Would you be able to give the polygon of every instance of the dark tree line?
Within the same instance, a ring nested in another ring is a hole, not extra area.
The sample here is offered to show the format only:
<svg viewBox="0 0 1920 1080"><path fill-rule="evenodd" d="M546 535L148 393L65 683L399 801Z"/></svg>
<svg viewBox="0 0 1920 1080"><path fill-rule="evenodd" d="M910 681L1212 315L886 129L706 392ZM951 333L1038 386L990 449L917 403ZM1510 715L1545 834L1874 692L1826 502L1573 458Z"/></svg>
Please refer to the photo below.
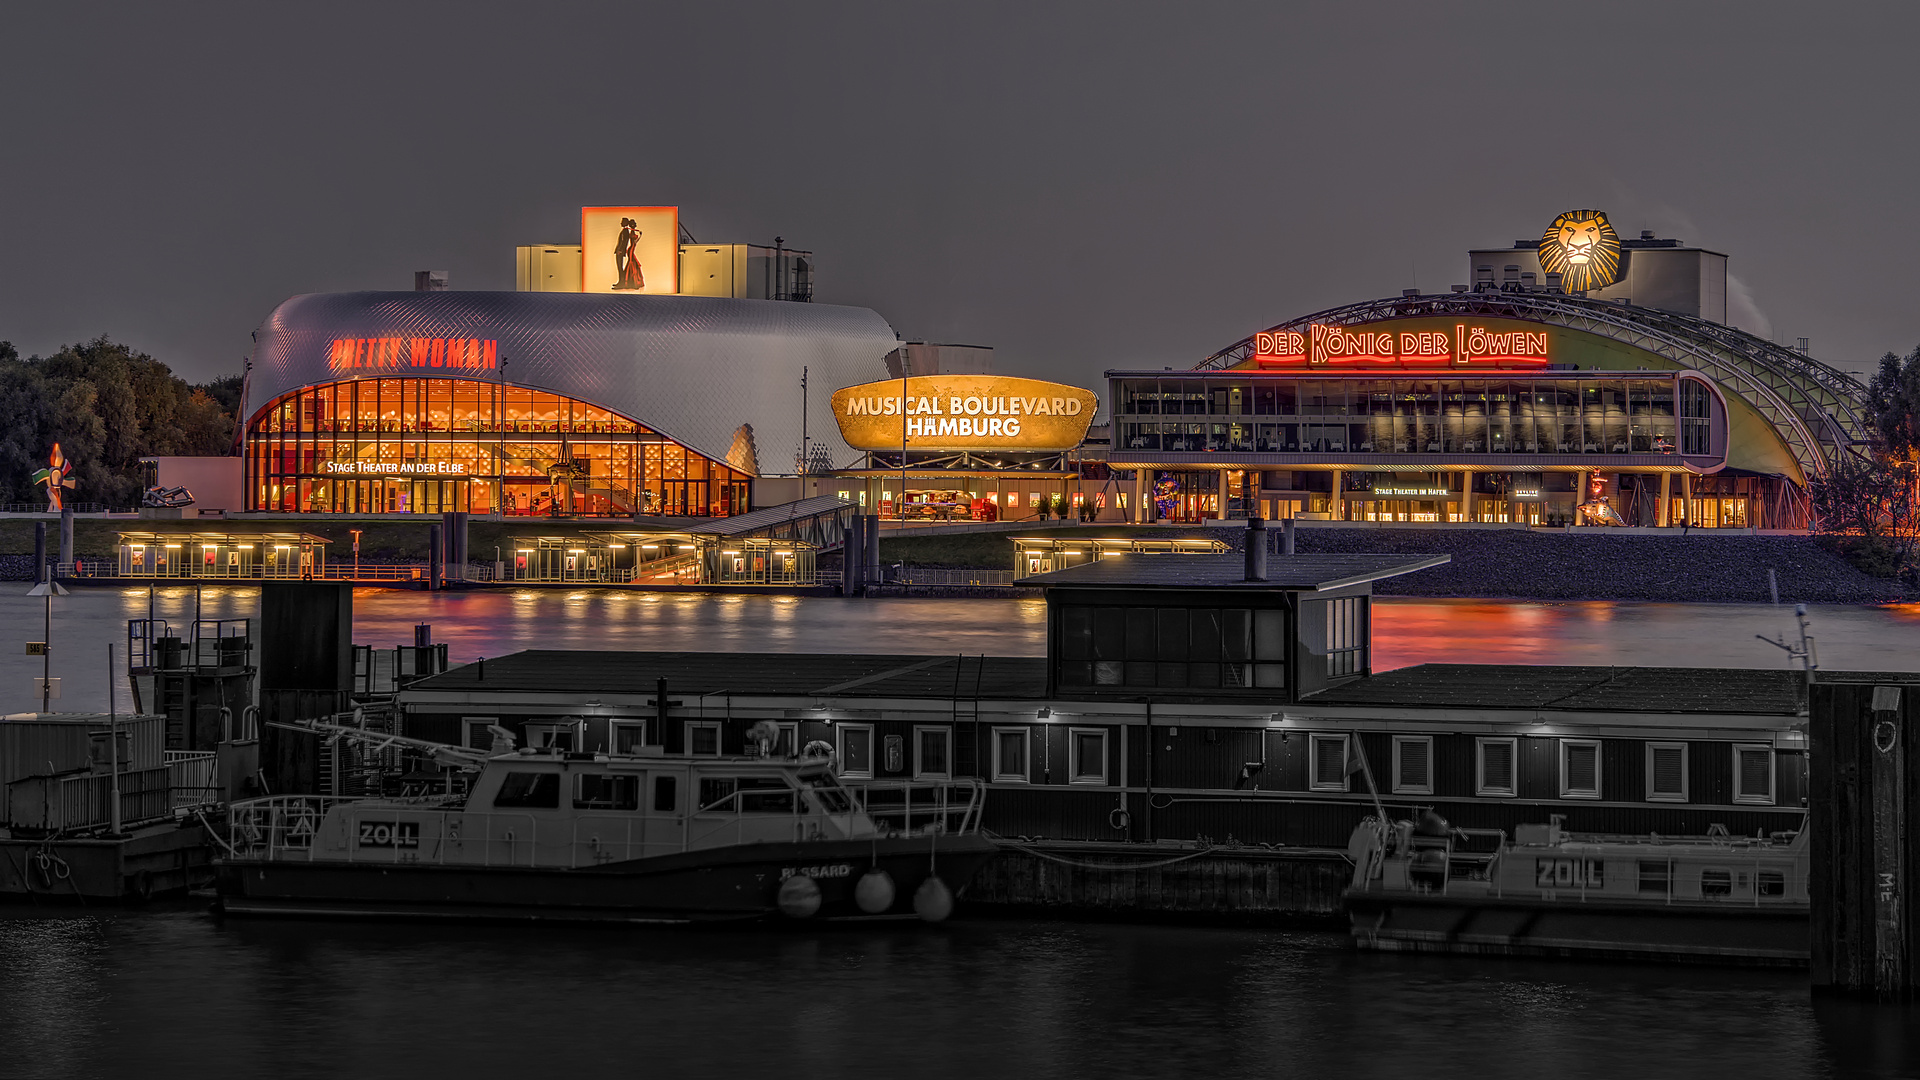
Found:
<svg viewBox="0 0 1920 1080"><path fill-rule="evenodd" d="M0 504L45 502L45 488L32 482L32 473L46 466L51 445L57 441L73 467L70 503L103 503L116 509L137 506L143 490L139 458L156 455L225 455L231 448L243 382L237 374L202 384L188 384L157 359L102 337L91 342L69 346L49 356L22 359L10 342L0 341Z"/></svg>
<svg viewBox="0 0 1920 1080"><path fill-rule="evenodd" d="M1868 385L1865 406L1871 453L1865 458L1842 457L1826 476L1810 479L1810 491L1817 530L1863 570L1920 584L1920 440L1920 346L1904 357L1891 352L1884 355Z"/></svg>

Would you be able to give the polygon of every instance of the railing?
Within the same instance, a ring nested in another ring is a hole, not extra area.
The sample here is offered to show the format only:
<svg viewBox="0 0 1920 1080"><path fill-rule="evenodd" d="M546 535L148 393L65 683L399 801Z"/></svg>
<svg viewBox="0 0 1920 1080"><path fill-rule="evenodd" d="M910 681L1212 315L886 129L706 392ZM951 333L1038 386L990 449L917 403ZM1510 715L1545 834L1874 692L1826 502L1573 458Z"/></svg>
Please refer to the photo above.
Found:
<svg viewBox="0 0 1920 1080"><path fill-rule="evenodd" d="M221 792L218 782L217 756L214 752L163 751L163 759L169 771L172 794L172 807L177 808L193 808L218 804Z"/></svg>
<svg viewBox="0 0 1920 1080"><path fill-rule="evenodd" d="M1011 586L1015 581L1015 572L1007 569L943 569L903 568L898 570L887 570L885 583L922 586Z"/></svg>
<svg viewBox="0 0 1920 1080"><path fill-rule="evenodd" d="M111 804L113 777L106 773L84 772L23 778L7 785L7 818L12 828L52 832L79 832L107 827L112 823ZM172 816L170 769L164 766L152 769L122 771L120 775L121 801L121 824L125 826L163 819Z"/></svg>

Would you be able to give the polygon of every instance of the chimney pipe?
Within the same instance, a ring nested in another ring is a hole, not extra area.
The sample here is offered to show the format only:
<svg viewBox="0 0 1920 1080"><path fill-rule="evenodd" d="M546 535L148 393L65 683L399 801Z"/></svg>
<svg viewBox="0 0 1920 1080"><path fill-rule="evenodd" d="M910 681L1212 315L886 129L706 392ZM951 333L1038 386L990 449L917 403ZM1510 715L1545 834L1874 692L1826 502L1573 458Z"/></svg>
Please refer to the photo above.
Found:
<svg viewBox="0 0 1920 1080"><path fill-rule="evenodd" d="M1268 539L1265 520L1257 515L1249 519L1245 539L1245 580L1251 582L1263 582L1267 580Z"/></svg>

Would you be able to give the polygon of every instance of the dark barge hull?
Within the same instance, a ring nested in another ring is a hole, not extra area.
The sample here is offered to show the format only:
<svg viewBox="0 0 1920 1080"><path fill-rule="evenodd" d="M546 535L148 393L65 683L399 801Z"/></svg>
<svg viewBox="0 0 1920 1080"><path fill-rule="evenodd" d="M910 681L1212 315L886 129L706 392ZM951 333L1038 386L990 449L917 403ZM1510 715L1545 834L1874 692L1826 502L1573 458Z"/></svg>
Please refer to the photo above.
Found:
<svg viewBox="0 0 1920 1080"><path fill-rule="evenodd" d="M784 879L803 874L818 884L822 900L814 918L876 917L859 909L853 894L858 880L874 865L891 875L896 891L892 907L876 916L913 916L915 891L935 874L956 894L998 850L985 837L942 837L935 846L926 838L755 844L675 854L576 869L555 869L229 858L217 862L220 910L229 915L634 923L682 923L750 920L779 916L778 893Z"/></svg>
<svg viewBox="0 0 1920 1080"><path fill-rule="evenodd" d="M1395 894L1349 890L1346 897L1355 943L1364 950L1805 968L1810 960L1810 907L1804 904L1759 907L1714 903L1655 905L1549 902L1535 900Z"/></svg>

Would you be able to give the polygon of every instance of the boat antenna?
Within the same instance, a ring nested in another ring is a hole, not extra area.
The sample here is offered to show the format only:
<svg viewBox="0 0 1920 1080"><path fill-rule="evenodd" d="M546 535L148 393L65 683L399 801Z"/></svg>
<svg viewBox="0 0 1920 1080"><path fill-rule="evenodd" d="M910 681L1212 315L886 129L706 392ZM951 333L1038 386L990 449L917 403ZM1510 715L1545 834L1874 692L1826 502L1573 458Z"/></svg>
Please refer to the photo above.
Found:
<svg viewBox="0 0 1920 1080"><path fill-rule="evenodd" d="M1816 638L1809 634L1809 621L1805 603L1796 603L1794 615L1798 628L1798 644L1790 642L1786 633L1778 639L1770 638L1762 634L1755 634L1756 638L1781 649L1787 653L1790 666L1796 659L1802 666L1809 702L1814 672L1818 667ZM1779 604L1776 570L1769 568L1770 593L1776 608Z"/></svg>

